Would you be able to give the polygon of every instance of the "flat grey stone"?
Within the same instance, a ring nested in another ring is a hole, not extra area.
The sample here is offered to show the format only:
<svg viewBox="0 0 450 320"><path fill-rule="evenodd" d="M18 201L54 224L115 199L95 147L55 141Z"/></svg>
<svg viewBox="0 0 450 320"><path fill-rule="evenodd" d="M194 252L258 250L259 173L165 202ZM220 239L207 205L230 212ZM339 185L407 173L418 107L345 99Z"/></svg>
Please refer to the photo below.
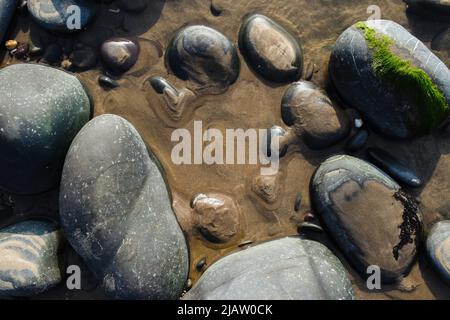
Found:
<svg viewBox="0 0 450 320"><path fill-rule="evenodd" d="M271 241L230 255L214 263L207 269L198 282L184 297L185 300L323 300L347 300L354 299L353 289L344 268L338 259L332 254L330 250L320 243L295 237Z"/></svg>

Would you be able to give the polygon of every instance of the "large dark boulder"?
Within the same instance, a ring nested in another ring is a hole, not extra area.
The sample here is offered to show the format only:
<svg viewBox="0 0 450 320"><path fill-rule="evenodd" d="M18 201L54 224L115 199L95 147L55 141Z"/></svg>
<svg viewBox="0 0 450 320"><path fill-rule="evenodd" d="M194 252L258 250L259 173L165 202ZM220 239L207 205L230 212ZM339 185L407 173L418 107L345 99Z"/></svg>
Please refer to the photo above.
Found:
<svg viewBox="0 0 450 320"><path fill-rule="evenodd" d="M73 247L102 282L105 292L113 298L124 299L177 299L181 294L187 279L189 261L187 247L184 236L171 207L171 200L159 165L154 155L148 152L144 143L136 129L127 121L119 116L103 115L95 118L82 129L74 141L67 155L61 184L60 201L60 212L62 224L66 235Z"/></svg>
<svg viewBox="0 0 450 320"><path fill-rule="evenodd" d="M91 106L89 97L80 81L73 75L51 67L33 64L17 64L0 69L0 188L12 193L21 194L35 194L50 190L58 185L66 153L73 139L78 132L89 119L91 112Z"/></svg>
<svg viewBox="0 0 450 320"><path fill-rule="evenodd" d="M346 30L337 41L332 54L329 68L332 81L340 94L346 102L361 112L375 130L387 136L397 138L407 138L425 134L438 127L449 116L450 88L450 72L446 65L429 50L424 44L395 22L384 20L373 20L356 24Z"/></svg>

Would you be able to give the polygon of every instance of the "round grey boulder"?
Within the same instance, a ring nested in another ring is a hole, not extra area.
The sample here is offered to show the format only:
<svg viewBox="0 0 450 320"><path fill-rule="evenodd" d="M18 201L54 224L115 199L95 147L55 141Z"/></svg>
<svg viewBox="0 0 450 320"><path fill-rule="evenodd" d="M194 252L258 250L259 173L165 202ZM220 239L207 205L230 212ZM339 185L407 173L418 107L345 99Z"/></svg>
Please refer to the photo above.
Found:
<svg viewBox="0 0 450 320"><path fill-rule="evenodd" d="M384 20L374 20L358 23L349 28L339 37L332 52L329 69L332 82L341 96L347 103L360 111L372 127L380 133L389 137L403 139L414 137L426 134L435 129L447 118L450 112L450 72L446 65L419 40L398 24L392 21Z"/></svg>
<svg viewBox="0 0 450 320"><path fill-rule="evenodd" d="M91 106L89 97L80 81L73 75L50 67L33 64L17 64L0 69L0 188L9 192L17 194L34 194L47 191L57 186L59 182L66 153L73 139L78 132L89 119L91 111Z"/></svg>
<svg viewBox="0 0 450 320"><path fill-rule="evenodd" d="M444 281L450 286L450 220L447 220L436 223L430 231L426 242L426 246L427 254L431 262L435 269Z"/></svg>
<svg viewBox="0 0 450 320"><path fill-rule="evenodd" d="M46 291L61 282L61 274L58 263L58 251L61 239L61 234L54 224L49 222L34 220L22 222L0 230L0 296L17 297L25 297L39 294Z"/></svg>
<svg viewBox="0 0 450 320"><path fill-rule="evenodd" d="M68 153L64 167L60 193L60 212L62 224L66 235L72 246L102 282L106 294L113 298L122 299L177 299L181 295L187 276L189 263L187 246L184 236L171 207L171 200L159 165L154 155L148 152L144 143L136 129L126 119L113 115L103 115L93 119L82 129L75 139Z"/></svg>
<svg viewBox="0 0 450 320"><path fill-rule="evenodd" d="M350 300L355 298L351 283L341 262L332 254L330 250L320 243L295 237L267 242L230 255L214 263L207 269L198 282L184 297L185 300Z"/></svg>
<svg viewBox="0 0 450 320"><path fill-rule="evenodd" d="M422 225L420 212L417 201L413 197L402 191L399 185L386 174L374 166L362 160L349 156L334 156L325 161L317 170L311 182L311 196L314 209L320 217L329 233L347 258L363 277L367 275L367 267L372 266L379 266L383 283L390 283L399 279L408 272L415 259L422 232Z"/></svg>

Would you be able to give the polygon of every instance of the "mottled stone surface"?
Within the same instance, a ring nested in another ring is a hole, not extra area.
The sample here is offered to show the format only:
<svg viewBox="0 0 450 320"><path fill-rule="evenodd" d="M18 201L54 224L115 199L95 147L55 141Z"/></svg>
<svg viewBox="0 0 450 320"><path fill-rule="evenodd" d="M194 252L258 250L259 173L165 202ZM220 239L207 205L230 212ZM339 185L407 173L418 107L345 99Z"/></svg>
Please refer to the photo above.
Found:
<svg viewBox="0 0 450 320"><path fill-rule="evenodd" d="M5 296L18 297L35 295L43 292L58 284L61 280L61 273L59 268L57 255L60 244L61 235L53 223L35 220L22 222L0 230L0 296Z"/></svg>
<svg viewBox="0 0 450 320"><path fill-rule="evenodd" d="M289 87L284 95L281 106L283 119L286 124L293 126L295 131L298 136L302 137L308 146L313 149L321 149L329 147L348 136L351 128L350 120L343 110L333 104L324 91L310 82L302 81L294 83Z"/></svg>
<svg viewBox="0 0 450 320"><path fill-rule="evenodd" d="M28 0L27 3L29 12L36 22L44 28L55 31L68 32L78 31L78 30L68 28L68 20L69 24L73 23L72 18L75 12L73 9L76 5L80 10L80 15L81 29L85 27L94 17L97 11L98 3L97 1L89 0Z"/></svg>
<svg viewBox="0 0 450 320"><path fill-rule="evenodd" d="M446 220L437 223L433 226L428 235L426 243L426 248L428 256L431 262L436 270L443 280L450 286L450 220Z"/></svg>
<svg viewBox="0 0 450 320"><path fill-rule="evenodd" d="M75 76L56 69L40 65L30 64L15 64L0 70L0 187L10 192L20 194L30 194L43 192L55 187L59 182L65 155L75 135L89 119L91 111L90 100L82 84Z"/></svg>
<svg viewBox="0 0 450 320"><path fill-rule="evenodd" d="M159 165L153 154L149 154L144 143L135 128L127 121L119 116L103 115L95 118L82 129L74 141L67 155L61 184L60 203L60 214L65 233L73 247L102 282L105 292L113 298L126 299L177 299L180 295L187 279L188 265L188 253L185 240L171 207L171 200Z"/></svg>
<svg viewBox="0 0 450 320"><path fill-rule="evenodd" d="M187 300L323 300L346 300L354 298L353 289L342 264L324 245L313 241L292 237L268 242L230 255L216 262L207 269L198 282L183 298Z"/></svg>
<svg viewBox="0 0 450 320"><path fill-rule="evenodd" d="M363 277L367 275L367 267L373 265L379 266L382 273L382 281L391 282L398 279L407 272L414 261L422 229L420 213L414 199L401 191L400 186L378 168L362 160L349 156L334 156L325 161L317 170L311 182L311 199L315 210L323 222L329 233L339 246L341 250Z"/></svg>
<svg viewBox="0 0 450 320"><path fill-rule="evenodd" d="M254 14L246 18L241 27L239 34L239 46L241 51L251 68L264 78L270 81L286 83L298 80L302 74L303 68L303 53L300 45L295 36L271 19L265 16L258 14Z"/></svg>
<svg viewBox="0 0 450 320"><path fill-rule="evenodd" d="M3 45L3 41L17 6L18 2L18 0L0 0L0 41Z"/></svg>
<svg viewBox="0 0 450 320"><path fill-rule="evenodd" d="M240 63L236 48L232 42L223 34L209 27L200 25L196 25L187 27L178 32L170 42L166 54L166 58L171 69L178 77L184 80L191 80L202 86L211 87L217 90L223 90L236 81L239 75L240 67Z"/></svg>
<svg viewBox="0 0 450 320"><path fill-rule="evenodd" d="M346 102L361 112L372 127L380 133L387 136L397 138L408 138L422 134L422 127L428 120L424 118L420 110L421 106L413 104L410 97L395 91L390 84L385 83L376 76L372 66L373 58L372 51L369 47L362 31L354 25L346 30L338 39L332 53L330 63L330 75L334 85ZM411 61L413 65L423 70L446 97L448 103L450 103L450 72L446 65L419 40L398 24L392 21L384 20L373 20L365 22L367 26L375 30L378 34L390 37L394 43L391 49L397 55L404 59Z"/></svg>

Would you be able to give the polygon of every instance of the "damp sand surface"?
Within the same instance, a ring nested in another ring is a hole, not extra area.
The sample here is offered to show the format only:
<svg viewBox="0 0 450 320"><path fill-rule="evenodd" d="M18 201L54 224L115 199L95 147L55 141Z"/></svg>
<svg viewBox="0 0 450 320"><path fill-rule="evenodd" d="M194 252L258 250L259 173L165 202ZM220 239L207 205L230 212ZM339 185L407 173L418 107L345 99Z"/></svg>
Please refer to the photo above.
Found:
<svg viewBox="0 0 450 320"><path fill-rule="evenodd" d="M370 1L330 0L200 0L176 1L151 0L145 12L135 15L108 9L115 7L103 6L96 21L80 34L66 36L47 34L26 16L16 18L9 37L22 41L57 42L69 50L77 41L98 47L104 39L111 36L135 37L141 46L141 55L136 65L118 80L120 87L109 91L99 87L97 80L102 73L102 67L78 73L91 95L95 106L94 115L109 113L120 115L129 120L138 130L148 146L158 157L164 170L173 199L173 207L179 221L188 238L191 264L190 278L195 283L202 274L195 267L204 258L207 266L226 254L241 249L239 245L246 242L258 243L272 239L297 234L297 228L306 213L310 212L309 187L310 178L321 162L333 154L344 152L344 142L324 151L312 151L301 142L290 148L287 156L282 160L279 174L272 180L274 193L269 202L265 202L253 192L252 186L260 171L260 167L252 165L174 165L171 159L172 148L171 135L174 129L185 128L193 132L194 121L203 121L204 130L211 128L224 129L247 128L265 129L276 125L284 127L280 113L280 102L288 85L276 85L266 82L250 70L241 55L241 71L238 81L224 93L199 97L191 105L181 121L172 121L165 111L162 99L149 85L147 80L153 76L162 76L171 81L176 87L198 89L195 84L177 79L166 67L163 54L171 37L182 27L191 24L204 24L221 31L237 45L239 26L248 13L260 13L275 19L300 39L305 53L305 64L312 63L316 66L312 81L329 91L330 97L337 98L328 82L327 65L333 45L342 32L357 21L366 20L371 14L366 11L371 4L379 5L382 18L396 21L434 49L437 55L450 67L450 44L440 39L448 39L450 34L444 34L450 24L434 19L425 19L406 11L406 5L400 0ZM368 145L381 147L402 159L427 182L422 189L410 191L420 200L426 227L440 219L450 219L450 141L432 135L411 141L401 142L390 141L372 133ZM314 236L329 245L345 265L351 277L358 299L450 299L450 290L438 279L422 253L408 276L396 285L385 286L379 291L368 291L365 284L325 234ZM239 231L235 238L226 244L209 243L194 226L190 204L192 197L198 193L223 194L235 200L239 213ZM7 225L19 217L26 219L32 216L57 216L57 190L46 194L29 197L20 197L2 194L2 203L14 205L13 209L0 211L0 225ZM62 286L38 298L103 298L92 276L86 275L82 292L67 291ZM73 263L79 260L72 251L65 255ZM5 55L2 64L16 63ZM338 103L353 115L353 111L340 102ZM365 158L364 152L355 155Z"/></svg>

